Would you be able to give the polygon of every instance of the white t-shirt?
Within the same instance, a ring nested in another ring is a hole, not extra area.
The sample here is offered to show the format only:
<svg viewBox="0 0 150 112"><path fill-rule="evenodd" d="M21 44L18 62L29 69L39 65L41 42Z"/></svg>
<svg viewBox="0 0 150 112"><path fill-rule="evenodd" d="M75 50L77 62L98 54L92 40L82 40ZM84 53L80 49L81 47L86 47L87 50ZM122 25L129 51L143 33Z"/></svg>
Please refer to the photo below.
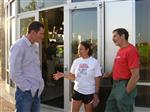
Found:
<svg viewBox="0 0 150 112"><path fill-rule="evenodd" d="M75 74L75 82L74 80L75 85L74 86L74 90L78 91L79 93L86 94L91 94L95 93L95 77L101 76L102 75L101 71L100 64L95 58L91 57L90 57L86 59L85 59L81 57L79 58L78 58L74 60L72 65L71 68L70 72L73 74Z"/></svg>

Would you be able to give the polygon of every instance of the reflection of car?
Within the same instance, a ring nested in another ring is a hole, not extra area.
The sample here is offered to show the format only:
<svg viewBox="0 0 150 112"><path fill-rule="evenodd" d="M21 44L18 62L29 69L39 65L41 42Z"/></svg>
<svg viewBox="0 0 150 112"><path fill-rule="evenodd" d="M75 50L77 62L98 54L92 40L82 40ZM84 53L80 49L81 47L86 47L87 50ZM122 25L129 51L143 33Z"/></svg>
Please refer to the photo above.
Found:
<svg viewBox="0 0 150 112"><path fill-rule="evenodd" d="M138 49L140 56L140 62L143 63L150 63L150 43L146 42L142 42L144 43L137 43L136 46Z"/></svg>

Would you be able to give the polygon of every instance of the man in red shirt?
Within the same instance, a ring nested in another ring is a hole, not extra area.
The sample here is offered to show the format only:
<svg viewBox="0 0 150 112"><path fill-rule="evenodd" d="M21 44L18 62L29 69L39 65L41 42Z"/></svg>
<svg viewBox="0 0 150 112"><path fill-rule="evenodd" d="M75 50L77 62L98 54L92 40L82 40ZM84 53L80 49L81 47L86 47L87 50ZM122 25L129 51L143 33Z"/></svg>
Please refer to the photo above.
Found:
<svg viewBox="0 0 150 112"><path fill-rule="evenodd" d="M128 40L129 34L127 30L123 28L118 28L113 31L113 39L112 39L115 44L115 45L120 47L115 58L113 67L112 72L106 73L102 76L105 77L107 77L112 76L113 80L113 85L112 90L109 97L107 101L106 110L104 111L109 112L133 112L133 106L137 92L136 88L136 84L139 79L139 55L137 49L132 45L128 42Z"/></svg>

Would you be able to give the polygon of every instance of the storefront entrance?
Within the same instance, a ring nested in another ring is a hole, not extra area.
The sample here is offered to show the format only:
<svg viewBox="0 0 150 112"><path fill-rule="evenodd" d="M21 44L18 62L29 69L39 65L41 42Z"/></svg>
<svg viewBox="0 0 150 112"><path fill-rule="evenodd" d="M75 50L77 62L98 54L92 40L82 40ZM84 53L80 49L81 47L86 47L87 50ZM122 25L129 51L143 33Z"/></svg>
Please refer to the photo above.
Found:
<svg viewBox="0 0 150 112"><path fill-rule="evenodd" d="M132 38L131 42L136 45L139 51L140 55L140 62L141 66L140 73L141 77L138 83L138 93L135 104L135 109L143 111L148 112L150 111L150 74L150 37L149 39L150 31L150 24L148 24L150 19L149 11L150 1L148 0L115 0L111 1L95 0L62 0L56 1L48 0L37 2L32 1L34 0L23 1L25 0L7 0L8 2L5 7L6 19L5 24L6 26L5 31L6 41L7 45L5 46L6 58L6 87L8 91L13 95L15 91L15 84L10 80L9 75L9 50L11 45L24 34L25 35L27 30L27 26L33 21L40 21L44 23L45 29L45 37L43 41L40 45L40 54L42 65L43 78L45 83L45 87L40 101L44 104L60 108L64 108L64 112L70 110L71 104L72 87L73 83L65 79L61 79L58 81L54 81L51 75L57 71L68 72L70 69L72 62L77 56L77 46L79 42L84 40L89 41L93 44L94 53L94 57L101 61L102 71L110 71L111 69L113 58L115 55L117 49L112 42L111 38L111 34L113 29L119 27L125 27L129 29ZM96 109L97 112L104 111L105 107L105 102L110 91L112 85L112 81L108 79L103 79L101 82L101 86L100 93L101 103ZM14 8L15 4L19 9Z"/></svg>
<svg viewBox="0 0 150 112"><path fill-rule="evenodd" d="M41 97L41 102L44 104L54 106L60 108L64 108L64 96L63 92L64 82L63 78L57 81L54 80L52 75L58 71L59 71L63 72L64 58L64 44L63 21L63 8L57 8L55 9L43 11L39 13L39 20L44 24L45 28L45 35L44 39L42 43L42 73L45 84L45 87Z"/></svg>

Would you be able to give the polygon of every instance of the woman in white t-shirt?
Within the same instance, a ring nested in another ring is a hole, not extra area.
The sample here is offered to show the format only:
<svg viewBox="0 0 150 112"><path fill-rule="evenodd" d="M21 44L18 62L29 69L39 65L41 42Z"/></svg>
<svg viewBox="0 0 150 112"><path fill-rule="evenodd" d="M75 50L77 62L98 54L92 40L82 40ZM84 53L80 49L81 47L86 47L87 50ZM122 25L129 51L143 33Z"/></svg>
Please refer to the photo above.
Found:
<svg viewBox="0 0 150 112"><path fill-rule="evenodd" d="M85 112L93 112L93 104L97 104L99 101L98 95L100 82L100 76L102 75L101 71L100 64L96 59L91 56L92 54L92 50L90 44L86 42L80 42L79 47L78 45L78 50L79 58L75 59L71 67L70 73L65 74L61 72L57 72L57 73L53 75L54 79L57 80L63 77L74 81L75 85L74 84L74 89L72 97L72 108L71 112L79 112L80 108L83 102L84 106Z"/></svg>

